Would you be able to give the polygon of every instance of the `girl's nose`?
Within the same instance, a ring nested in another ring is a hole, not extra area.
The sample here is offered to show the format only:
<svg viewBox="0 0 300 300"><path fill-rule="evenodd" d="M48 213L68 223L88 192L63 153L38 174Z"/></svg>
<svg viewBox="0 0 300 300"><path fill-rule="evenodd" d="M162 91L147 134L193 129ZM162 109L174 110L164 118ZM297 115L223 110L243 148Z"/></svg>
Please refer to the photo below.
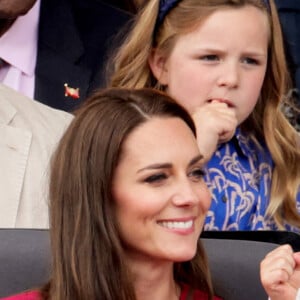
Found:
<svg viewBox="0 0 300 300"><path fill-rule="evenodd" d="M222 65L222 67L219 78L218 79L218 85L222 87L235 88L238 86L239 82L239 71L238 66L236 63L232 62L227 62Z"/></svg>

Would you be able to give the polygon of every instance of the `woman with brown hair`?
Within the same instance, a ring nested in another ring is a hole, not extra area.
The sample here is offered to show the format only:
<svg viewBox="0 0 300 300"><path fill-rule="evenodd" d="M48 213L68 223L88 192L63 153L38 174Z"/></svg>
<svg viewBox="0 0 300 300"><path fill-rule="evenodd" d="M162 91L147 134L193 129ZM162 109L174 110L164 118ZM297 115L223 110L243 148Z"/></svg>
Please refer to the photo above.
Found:
<svg viewBox="0 0 300 300"><path fill-rule="evenodd" d="M94 300L165 299L214 299L212 286L206 258L199 238L210 201L210 196L203 178L203 157L200 153L195 138L195 127L188 113L168 96L162 93L149 90L131 90L114 89L95 93L77 112L73 121L63 137L52 160L52 169L50 187L50 226L53 260L51 280L41 291L28 292L8 299Z"/></svg>
<svg viewBox="0 0 300 300"><path fill-rule="evenodd" d="M210 195L203 179L203 157L199 151L195 137L195 126L188 113L168 96L160 92L146 89L140 90L112 89L95 93L80 109L62 139L52 160L52 169L50 185L50 226L52 253L52 272L49 282L40 289L32 290L3 300L145 300L151 299L168 300L215 300L207 260L199 238L210 202ZM299 254L295 254L295 263L291 249L284 245L284 252L281 248L269 254L262 264L262 281L266 290L273 300L279 299L294 300L300 280L297 265L300 260ZM281 277L286 272L290 277Z"/></svg>

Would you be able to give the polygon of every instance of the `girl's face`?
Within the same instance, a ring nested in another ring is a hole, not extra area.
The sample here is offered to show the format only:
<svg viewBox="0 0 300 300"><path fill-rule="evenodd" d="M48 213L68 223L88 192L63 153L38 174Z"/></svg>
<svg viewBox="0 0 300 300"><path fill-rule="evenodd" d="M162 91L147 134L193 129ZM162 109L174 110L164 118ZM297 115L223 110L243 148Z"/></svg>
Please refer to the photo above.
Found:
<svg viewBox="0 0 300 300"><path fill-rule="evenodd" d="M197 107L208 104L214 100L226 103L229 108L234 109L239 123L243 122L252 111L258 100L266 71L268 55L269 25L267 16L260 10L252 6L247 6L237 9L223 9L213 13L193 31L179 37L169 58L166 59L157 52L152 55L149 62L154 75L160 83L167 86L167 91L192 114Z"/></svg>
<svg viewBox="0 0 300 300"><path fill-rule="evenodd" d="M195 138L191 130L180 118L155 118L151 119L133 131L124 143L121 161L117 168L113 183L113 193L116 204L116 215L120 230L121 238L125 245L128 256L134 261L141 260L150 262L161 261L183 261L191 259L195 254L198 239L201 232L205 216L210 204L210 195L206 185L203 180L202 165L202 157L199 152Z"/></svg>

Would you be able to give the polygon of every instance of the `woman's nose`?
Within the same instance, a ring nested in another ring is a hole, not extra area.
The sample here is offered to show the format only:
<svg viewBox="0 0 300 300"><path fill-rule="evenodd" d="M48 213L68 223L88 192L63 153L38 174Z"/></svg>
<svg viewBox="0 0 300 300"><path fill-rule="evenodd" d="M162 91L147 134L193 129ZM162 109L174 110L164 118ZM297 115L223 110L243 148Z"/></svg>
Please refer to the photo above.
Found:
<svg viewBox="0 0 300 300"><path fill-rule="evenodd" d="M177 206L191 206L197 204L200 200L200 190L201 188L198 182L197 186L195 183L188 181L190 180L186 180L183 182L178 183L176 187L176 191L173 195L172 199L173 203Z"/></svg>

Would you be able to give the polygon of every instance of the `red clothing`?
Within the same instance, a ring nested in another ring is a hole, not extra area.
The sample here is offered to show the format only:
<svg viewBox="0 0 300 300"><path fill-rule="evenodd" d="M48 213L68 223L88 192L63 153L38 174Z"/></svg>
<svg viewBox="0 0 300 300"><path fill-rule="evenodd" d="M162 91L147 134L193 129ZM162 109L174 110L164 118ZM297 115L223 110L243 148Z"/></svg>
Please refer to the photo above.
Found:
<svg viewBox="0 0 300 300"><path fill-rule="evenodd" d="M26 292L25 292L15 295L4 298L1 298L0 300L42 300L40 293L37 291L28 291Z"/></svg>
<svg viewBox="0 0 300 300"><path fill-rule="evenodd" d="M42 300L39 292L37 291L30 291L8 297L4 298L1 298L0 300ZM193 290L193 296L191 300L207 300L207 294L199 290L195 290L194 292ZM186 298L189 292L189 287L186 285L182 285L182 289L180 297L180 300L186 300ZM214 296L214 300L221 300L221 298L215 297Z"/></svg>
<svg viewBox="0 0 300 300"><path fill-rule="evenodd" d="M192 295L192 296L191 300L207 300L208 298L207 294L205 292L198 290L193 290ZM182 288L180 298L179 300L187 300L187 296L189 293L190 287L188 285L184 284L182 284L181 287ZM215 297L214 296L214 300L221 300L221 298Z"/></svg>

